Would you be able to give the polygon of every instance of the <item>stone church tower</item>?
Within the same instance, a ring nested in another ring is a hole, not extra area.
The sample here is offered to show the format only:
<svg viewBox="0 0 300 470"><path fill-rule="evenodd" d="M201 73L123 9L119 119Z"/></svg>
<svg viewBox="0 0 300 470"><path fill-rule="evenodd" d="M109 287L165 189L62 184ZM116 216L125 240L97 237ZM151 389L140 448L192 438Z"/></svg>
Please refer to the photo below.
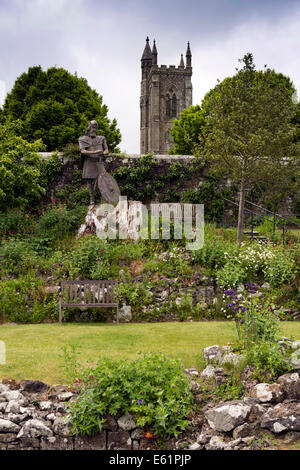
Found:
<svg viewBox="0 0 300 470"><path fill-rule="evenodd" d="M178 119L182 110L192 105L192 88L191 79L192 73L190 44L187 45L186 58L186 66L185 66L182 53L179 66L172 65L168 67L165 65L157 66L157 50L155 40L151 51L149 43L149 38L147 36L146 44L141 61L142 74L140 104L141 113L140 124L140 154L152 153L159 154L167 154L172 144L169 131L170 131L174 119Z"/></svg>

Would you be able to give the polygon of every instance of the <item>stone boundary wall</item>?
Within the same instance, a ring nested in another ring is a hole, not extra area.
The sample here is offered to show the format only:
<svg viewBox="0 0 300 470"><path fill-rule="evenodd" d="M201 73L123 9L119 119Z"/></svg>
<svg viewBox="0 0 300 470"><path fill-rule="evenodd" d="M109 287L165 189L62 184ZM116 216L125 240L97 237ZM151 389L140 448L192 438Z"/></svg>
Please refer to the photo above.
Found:
<svg viewBox="0 0 300 470"><path fill-rule="evenodd" d="M153 178L166 176L166 183L164 188L157 190L153 200L159 201L166 190L175 191L181 202L185 191L190 190L197 191L201 189L202 184L207 181L207 174L209 169L207 165L202 166L203 160L192 155L171 155L153 154L152 158L157 162L153 171ZM60 188L72 185L74 169L79 167L80 157L79 148L77 157L64 156L64 152L58 152L63 165L61 177L53 184L51 189ZM110 174L125 166L134 167L137 161L146 155L138 154L112 153L104 157L104 161L106 169ZM181 182L178 180L168 181L167 176L170 170L172 164L179 164L184 169L188 168L193 162L200 162L199 168L193 171L192 175ZM287 194L278 211L286 216L293 216L293 205L296 194L292 196ZM234 205L225 202L222 221L225 223L230 221L234 212ZM230 179L225 178L216 185L216 190L231 187L232 183ZM52 156L54 152L38 152L42 159L46 160ZM231 199L238 204L237 193ZM261 204L259 200L252 201Z"/></svg>
<svg viewBox="0 0 300 470"><path fill-rule="evenodd" d="M196 157L189 155L153 155L154 164L152 168L151 172L147 171L147 177L142 182L140 179L140 171L138 165L143 155L135 154L111 154L103 158L106 171L112 175L120 170L125 169L124 176L115 177L120 186L128 184L131 189L125 192L129 200L141 200L144 204L149 202L155 201L168 202L172 201L177 202L183 201L184 195L187 190L199 190L206 177L207 168L201 164L197 165L197 169L190 171L190 167L197 161ZM62 166L61 170L49 187L46 196L50 202L51 192L55 197L56 191L67 189L72 187L76 178L78 183L78 171L81 173L80 164L80 156L79 151L65 156L62 152L58 153L60 157ZM127 182L128 178L128 172L132 167L134 175L137 170L137 180ZM52 153L38 153L44 161L51 157ZM87 184L82 180L79 187L83 187ZM186 174L188 177L180 178L181 174ZM139 195L134 192L133 187L135 187ZM167 197L167 201L163 198ZM144 196L140 195L142 192Z"/></svg>

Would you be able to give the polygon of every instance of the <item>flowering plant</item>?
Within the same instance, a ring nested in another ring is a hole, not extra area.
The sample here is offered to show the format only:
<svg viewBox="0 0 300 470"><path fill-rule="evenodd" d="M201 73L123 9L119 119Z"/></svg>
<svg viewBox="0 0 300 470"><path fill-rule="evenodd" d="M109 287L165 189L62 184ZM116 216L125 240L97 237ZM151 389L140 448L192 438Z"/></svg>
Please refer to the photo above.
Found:
<svg viewBox="0 0 300 470"><path fill-rule="evenodd" d="M268 304L263 305L259 304L259 299L250 295L256 289L253 284L248 287L249 298L241 300L242 296L238 296L234 290L223 291L225 295L230 297L231 301L227 307L232 309L235 315L235 319L238 336L238 348L244 350L247 364L254 367L254 374L260 379L264 380L267 373L270 380L276 380L278 376L290 370L291 368L287 359L283 354L280 348L279 339L280 328L278 316L274 313L272 305Z"/></svg>
<svg viewBox="0 0 300 470"><path fill-rule="evenodd" d="M152 353L131 361L127 359L116 361L106 358L100 358L96 367L84 370L79 378L81 385L81 392L76 402L70 404L70 415L74 433L83 435L101 432L104 421L104 415L109 414L118 418L123 414L131 413L136 421L137 426L149 428L148 438L155 436L166 438L173 435L177 435L185 429L188 424L187 416L190 411L193 400L189 387L189 383L183 372L182 365L177 361L169 359L161 354Z"/></svg>
<svg viewBox="0 0 300 470"><path fill-rule="evenodd" d="M216 278L218 285L222 287L233 288L246 280L259 281L268 281L274 287L278 287L285 283L292 282L296 276L296 252L289 247L282 247L272 246L268 244L254 243L249 244L243 243L239 251L224 252L225 261L223 267L217 271Z"/></svg>

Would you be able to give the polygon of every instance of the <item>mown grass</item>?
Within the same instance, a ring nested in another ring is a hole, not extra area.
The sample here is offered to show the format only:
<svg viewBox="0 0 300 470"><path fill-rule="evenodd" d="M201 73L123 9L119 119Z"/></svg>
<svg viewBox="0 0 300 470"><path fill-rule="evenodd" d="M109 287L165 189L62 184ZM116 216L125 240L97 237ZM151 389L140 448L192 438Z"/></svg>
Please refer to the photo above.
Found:
<svg viewBox="0 0 300 470"><path fill-rule="evenodd" d="M296 451L300 451L300 440L298 440L298 441L292 444L287 445L285 444L278 443L277 447L279 451L280 450Z"/></svg>
<svg viewBox="0 0 300 470"><path fill-rule="evenodd" d="M203 322L179 323L181 322L142 324L120 324L119 326L110 324L90 323L83 324L67 323L60 326L56 324L0 325L0 340L5 341L6 351L6 365L0 365L0 379L6 377L17 379L38 379L50 384L66 382L63 347L74 344L78 350L80 362L85 363L89 361L96 362L100 354L117 359L126 358L131 359L137 357L139 352L159 351L171 358L181 359L184 367L199 367L201 363L201 353L203 348L215 344L223 345L236 339L236 332L234 322L213 321ZM300 322L282 322L282 335L300 339Z"/></svg>

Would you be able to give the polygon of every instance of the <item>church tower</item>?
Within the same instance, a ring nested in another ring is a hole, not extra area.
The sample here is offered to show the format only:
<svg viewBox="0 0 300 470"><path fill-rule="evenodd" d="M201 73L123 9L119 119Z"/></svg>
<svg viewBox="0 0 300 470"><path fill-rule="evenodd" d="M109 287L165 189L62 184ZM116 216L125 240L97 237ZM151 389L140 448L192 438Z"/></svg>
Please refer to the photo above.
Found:
<svg viewBox="0 0 300 470"><path fill-rule="evenodd" d="M159 154L167 154L172 144L170 136L170 131L174 119L178 119L182 110L192 105L192 86L191 82L192 70L190 43L187 44L186 59L185 65L182 53L181 58L178 66L172 65L168 67L165 65L158 66L157 61L158 54L155 39L153 42L152 51L149 44L149 38L147 37L145 46L141 61L142 76L141 85L140 108L141 112L140 123L140 154L152 153Z"/></svg>

